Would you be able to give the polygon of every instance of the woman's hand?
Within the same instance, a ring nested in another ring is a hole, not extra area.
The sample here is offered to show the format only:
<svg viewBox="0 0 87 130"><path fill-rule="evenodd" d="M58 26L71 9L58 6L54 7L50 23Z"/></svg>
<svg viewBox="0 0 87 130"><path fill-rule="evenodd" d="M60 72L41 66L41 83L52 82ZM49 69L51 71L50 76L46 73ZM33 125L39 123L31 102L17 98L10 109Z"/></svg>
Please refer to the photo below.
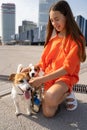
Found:
<svg viewBox="0 0 87 130"><path fill-rule="evenodd" d="M43 78L41 77L36 77L31 79L30 78L29 84L32 86L37 88L41 86L43 84L42 80L43 82Z"/></svg>
<svg viewBox="0 0 87 130"><path fill-rule="evenodd" d="M25 67L27 68L24 68L20 71L23 72L29 72L29 67Z"/></svg>

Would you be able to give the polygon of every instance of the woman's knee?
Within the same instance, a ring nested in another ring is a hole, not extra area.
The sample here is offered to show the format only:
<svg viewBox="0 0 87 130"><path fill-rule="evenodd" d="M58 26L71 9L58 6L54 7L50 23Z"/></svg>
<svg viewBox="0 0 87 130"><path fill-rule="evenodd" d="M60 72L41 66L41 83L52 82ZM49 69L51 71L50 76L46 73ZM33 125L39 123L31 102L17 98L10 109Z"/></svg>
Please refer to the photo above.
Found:
<svg viewBox="0 0 87 130"><path fill-rule="evenodd" d="M54 97L53 94L54 93L52 93L48 91L48 92L45 93L44 98L44 103L49 105L50 107L54 107L58 105L58 101L57 100L52 97Z"/></svg>
<svg viewBox="0 0 87 130"><path fill-rule="evenodd" d="M46 93L44 96L44 97L42 105L43 115L46 117L53 117L55 114L56 110L58 107L58 103L54 100L53 99L53 95L49 93Z"/></svg>
<svg viewBox="0 0 87 130"><path fill-rule="evenodd" d="M43 113L44 116L47 117L53 117L55 115L56 111L57 108L53 107L51 107L43 105L42 107Z"/></svg>

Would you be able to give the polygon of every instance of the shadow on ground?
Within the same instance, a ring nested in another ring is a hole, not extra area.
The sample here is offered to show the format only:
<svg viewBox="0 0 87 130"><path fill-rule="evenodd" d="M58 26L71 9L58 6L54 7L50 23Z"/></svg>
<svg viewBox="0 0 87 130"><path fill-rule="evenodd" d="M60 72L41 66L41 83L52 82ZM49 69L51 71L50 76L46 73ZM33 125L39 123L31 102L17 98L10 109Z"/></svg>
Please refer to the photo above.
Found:
<svg viewBox="0 0 87 130"><path fill-rule="evenodd" d="M61 110L55 117L51 118L45 118L42 114L42 110L40 113L33 117L28 117L28 119L36 122L45 128L52 130L78 130L76 129L81 130L86 130L87 124L86 125L87 121L87 114L86 116L87 108L87 103L81 103L79 100L79 105L77 110L72 112L68 112L63 108L64 106L61 107Z"/></svg>
<svg viewBox="0 0 87 130"><path fill-rule="evenodd" d="M42 109L38 114L31 115L33 116L28 116L24 114L23 114L18 117L16 117L14 111L15 113L15 110L13 102L11 98L9 97L11 96L7 96L8 98L5 97L0 99L1 104L0 109L0 120L2 120L0 124L0 126L1 130L5 130L5 129L9 128L9 130L16 130L14 129L19 130L86 130L87 128L87 103L84 103L80 100L78 100L78 109L72 112L66 111L65 107L64 109L64 104L61 105L61 109L59 113L57 113L55 117L51 118L45 118L42 113ZM3 124L2 126L1 124L2 122Z"/></svg>

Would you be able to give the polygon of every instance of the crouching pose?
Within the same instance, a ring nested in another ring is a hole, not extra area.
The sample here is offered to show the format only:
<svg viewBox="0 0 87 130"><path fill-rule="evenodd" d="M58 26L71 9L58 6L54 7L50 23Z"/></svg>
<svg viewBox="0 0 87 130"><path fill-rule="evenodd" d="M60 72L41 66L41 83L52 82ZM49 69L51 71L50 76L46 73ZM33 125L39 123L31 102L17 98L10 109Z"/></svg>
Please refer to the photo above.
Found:
<svg viewBox="0 0 87 130"><path fill-rule="evenodd" d="M56 3L52 5L49 11L49 17L48 21L47 30L46 40L44 45L44 49L40 60L38 64L39 67L44 71L44 75L39 77L36 77L30 80L29 82L31 86L37 87L42 85L43 84L44 84L44 88L45 90L43 99L42 104L43 113L46 117L50 117L54 116L60 104L66 99L66 109L71 111L76 109L77 107L77 101L72 90L73 89L73 85L77 83L79 79L80 63L80 62L84 62L86 58L85 45L85 39L83 35L77 25L75 21L71 10L69 5L66 1L62 0L61 0Z"/></svg>

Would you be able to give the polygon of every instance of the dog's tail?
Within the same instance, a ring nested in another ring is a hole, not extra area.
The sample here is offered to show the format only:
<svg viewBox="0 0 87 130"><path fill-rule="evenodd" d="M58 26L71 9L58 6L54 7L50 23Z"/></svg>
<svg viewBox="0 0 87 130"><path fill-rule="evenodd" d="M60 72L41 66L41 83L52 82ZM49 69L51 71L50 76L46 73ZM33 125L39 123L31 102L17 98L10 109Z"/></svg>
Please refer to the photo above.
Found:
<svg viewBox="0 0 87 130"><path fill-rule="evenodd" d="M20 73L23 68L23 65L21 64L19 64L17 68L17 73Z"/></svg>

